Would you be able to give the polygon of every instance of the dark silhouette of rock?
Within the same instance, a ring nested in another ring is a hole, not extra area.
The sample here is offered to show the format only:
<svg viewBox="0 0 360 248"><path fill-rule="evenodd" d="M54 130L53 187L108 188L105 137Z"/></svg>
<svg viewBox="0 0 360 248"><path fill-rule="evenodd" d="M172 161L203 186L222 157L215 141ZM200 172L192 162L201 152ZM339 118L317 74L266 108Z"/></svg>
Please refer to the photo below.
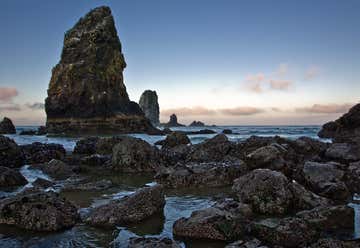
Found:
<svg viewBox="0 0 360 248"><path fill-rule="evenodd" d="M130 237L128 248L176 248L181 248L182 246L175 241L168 238L163 238L147 237L149 238L141 237L132 237L131 239Z"/></svg>
<svg viewBox="0 0 360 248"><path fill-rule="evenodd" d="M20 147L11 139L7 137L0 135L0 166L10 167L11 168L15 168L23 166L25 161L24 156L22 152Z"/></svg>
<svg viewBox="0 0 360 248"><path fill-rule="evenodd" d="M206 125L204 123L200 121L195 121L195 120L188 126L193 127L203 127Z"/></svg>
<svg viewBox="0 0 360 248"><path fill-rule="evenodd" d="M22 174L18 171L17 170L8 168L9 167L0 166L0 187L4 187L19 186L27 184L27 181Z"/></svg>
<svg viewBox="0 0 360 248"><path fill-rule="evenodd" d="M41 178L37 178L33 183L32 181L32 185L35 187L40 188L44 188L44 189L54 186L54 183L48 180Z"/></svg>
<svg viewBox="0 0 360 248"><path fill-rule="evenodd" d="M15 126L13 124L11 120L12 119L10 119L6 117L4 117L2 121L0 123L0 134L15 134L16 132Z"/></svg>
<svg viewBox="0 0 360 248"><path fill-rule="evenodd" d="M33 142L35 143L20 146L24 155L25 155L25 159L27 164L33 164L44 163L48 162L53 159L63 159L65 156L66 152L63 146L63 145L51 143L47 144L38 142Z"/></svg>
<svg viewBox="0 0 360 248"><path fill-rule="evenodd" d="M178 123L177 116L174 114L173 113L170 117L170 119L168 123L164 124L165 127L181 127L186 125L180 124Z"/></svg>
<svg viewBox="0 0 360 248"><path fill-rule="evenodd" d="M154 126L158 126L160 122L159 119L159 113L160 113L158 101L158 97L156 91L147 90L142 93L142 94L139 101L139 105L142 110L147 118L149 119Z"/></svg>
<svg viewBox="0 0 360 248"><path fill-rule="evenodd" d="M232 134L233 133L231 129L225 129L221 132L224 134Z"/></svg>
<svg viewBox="0 0 360 248"><path fill-rule="evenodd" d="M48 96L45 101L45 108L47 115L47 133L109 133L114 132L118 133L141 132L156 133L157 131L145 116L137 103L130 101L123 80L123 71L126 65L112 15L109 7L99 7L92 10L78 21L75 26L66 32L60 61L53 69L48 91Z"/></svg>
<svg viewBox="0 0 360 248"><path fill-rule="evenodd" d="M168 135L161 145L162 145L162 148L172 148L179 145L186 145L190 143L190 139L187 136L187 135L181 132L179 132L175 131Z"/></svg>
<svg viewBox="0 0 360 248"><path fill-rule="evenodd" d="M324 124L322 128L318 134L320 138L330 138L337 142L355 142L360 144L360 104L356 104L358 105L353 106L349 111L338 119Z"/></svg>
<svg viewBox="0 0 360 248"><path fill-rule="evenodd" d="M36 231L57 231L74 226L79 218L76 207L68 201L60 197L57 193L51 192L35 192L24 193L4 199L0 203L0 224L5 224L12 225L24 229Z"/></svg>
<svg viewBox="0 0 360 248"><path fill-rule="evenodd" d="M37 132L34 130L24 130L20 132L19 135L27 135L31 136L36 135Z"/></svg>

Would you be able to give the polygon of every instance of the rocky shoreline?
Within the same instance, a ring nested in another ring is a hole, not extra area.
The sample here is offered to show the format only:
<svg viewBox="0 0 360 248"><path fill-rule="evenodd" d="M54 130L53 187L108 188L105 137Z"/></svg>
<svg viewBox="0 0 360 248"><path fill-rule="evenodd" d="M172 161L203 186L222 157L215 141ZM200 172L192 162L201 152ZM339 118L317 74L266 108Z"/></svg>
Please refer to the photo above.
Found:
<svg viewBox="0 0 360 248"><path fill-rule="evenodd" d="M19 172L20 167L27 164L49 176L51 180L37 179L32 186L2 199L0 203L0 223L27 230L52 232L70 228L78 224L109 228L120 225L126 226L132 223L140 223L164 210L167 192L173 189L190 190L202 188L212 188L231 187L231 193L217 198L215 204L202 210L194 211L191 216L179 218L173 225L173 234L176 241L170 239L133 237L129 242L129 247L180 247L178 242L182 240L216 240L228 242L228 247L359 247L360 240L343 239L345 233L350 238L354 230L354 209L347 205L353 201L353 194L360 194L360 147L352 135L348 140L349 128L339 144L340 131L336 132L336 136L332 144L305 137L292 140L279 137L260 137L254 136L242 142L230 142L225 134L219 134L199 144L192 144L184 132L172 132L158 145L153 146L138 138L123 136L105 138L93 137L85 138L78 141L73 152L67 153L61 145L36 143L18 146L13 140L0 135L0 188L21 187L28 182ZM117 174L128 173L136 174L151 173L157 183L153 186L146 186L127 196L90 209L86 215L80 215L79 207L51 190L59 181L64 183L60 191L75 191L102 190L113 186L112 182L101 177L99 170ZM84 173L97 176L97 182L86 183L82 180ZM353 115L360 115L359 111L351 111L344 117L353 119Z"/></svg>

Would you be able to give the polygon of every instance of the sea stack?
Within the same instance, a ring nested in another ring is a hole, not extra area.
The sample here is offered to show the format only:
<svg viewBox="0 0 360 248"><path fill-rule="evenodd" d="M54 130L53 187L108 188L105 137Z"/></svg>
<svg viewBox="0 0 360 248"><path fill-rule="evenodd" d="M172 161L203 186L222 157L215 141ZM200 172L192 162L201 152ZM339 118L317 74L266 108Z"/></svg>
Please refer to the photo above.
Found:
<svg viewBox="0 0 360 248"><path fill-rule="evenodd" d="M154 126L158 126L160 122L159 119L159 110L158 97L156 91L146 90L142 93L142 94L139 101L140 108L141 108L145 115L151 122Z"/></svg>
<svg viewBox="0 0 360 248"><path fill-rule="evenodd" d="M177 117L176 114L172 114L170 117L169 122L163 125L166 127L180 127L185 126L185 125L178 123Z"/></svg>
<svg viewBox="0 0 360 248"><path fill-rule="evenodd" d="M15 126L13 124L11 120L12 119L10 119L6 117L4 117L2 121L0 123L0 134L15 134L16 132Z"/></svg>
<svg viewBox="0 0 360 248"><path fill-rule="evenodd" d="M47 121L46 126L48 133L132 133L136 132L143 133L153 133L157 131L146 117L137 103L130 101L123 80L123 71L126 65L112 15L109 7L99 7L92 10L78 21L75 26L66 32L60 62L53 68L47 96L45 103L45 108L47 115Z"/></svg>

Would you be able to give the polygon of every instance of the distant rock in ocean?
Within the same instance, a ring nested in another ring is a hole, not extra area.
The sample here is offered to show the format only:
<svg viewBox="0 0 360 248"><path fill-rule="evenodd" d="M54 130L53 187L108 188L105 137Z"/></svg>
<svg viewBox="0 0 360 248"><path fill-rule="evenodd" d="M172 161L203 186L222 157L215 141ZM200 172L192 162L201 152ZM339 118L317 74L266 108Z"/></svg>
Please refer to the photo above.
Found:
<svg viewBox="0 0 360 248"><path fill-rule="evenodd" d="M15 134L16 132L15 126L13 124L11 120L12 119L10 119L6 117L4 117L2 121L0 123L0 134Z"/></svg>
<svg viewBox="0 0 360 248"><path fill-rule="evenodd" d="M140 108L141 108L145 115L151 122L154 126L158 126L160 122L159 119L159 110L158 97L156 91L146 90L142 93L142 94L139 101Z"/></svg>
<svg viewBox="0 0 360 248"><path fill-rule="evenodd" d="M180 124L178 123L177 116L174 114L173 113L170 117L170 118L169 122L164 124L165 127L179 127L184 126L186 125Z"/></svg>
<svg viewBox="0 0 360 248"><path fill-rule="evenodd" d="M200 121L195 121L195 120L188 126L193 127L203 127L206 125L204 123Z"/></svg>
<svg viewBox="0 0 360 248"><path fill-rule="evenodd" d="M53 69L48 91L48 96L45 102L45 108L47 115L47 121L46 126L48 133L113 133L129 133L133 132L146 133L156 133L157 131L146 117L137 103L130 101L123 80L123 71L126 65L112 15L109 7L99 7L92 10L78 21L73 28L66 32L60 61Z"/></svg>
<svg viewBox="0 0 360 248"><path fill-rule="evenodd" d="M338 119L324 124L322 128L318 134L320 138L330 138L337 142L354 142L360 144L360 104L357 104L350 109L348 113L345 114Z"/></svg>

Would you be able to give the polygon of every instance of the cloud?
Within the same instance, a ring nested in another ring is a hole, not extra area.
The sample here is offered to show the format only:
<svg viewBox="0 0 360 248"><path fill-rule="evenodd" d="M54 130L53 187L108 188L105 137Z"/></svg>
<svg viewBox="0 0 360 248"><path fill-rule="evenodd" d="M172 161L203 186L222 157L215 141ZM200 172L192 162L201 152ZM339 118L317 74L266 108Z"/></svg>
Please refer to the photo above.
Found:
<svg viewBox="0 0 360 248"><path fill-rule="evenodd" d="M8 112L19 111L21 110L20 106L16 104L11 104L13 105L0 105L0 112Z"/></svg>
<svg viewBox="0 0 360 248"><path fill-rule="evenodd" d="M262 83L265 79L265 75L263 73L259 73L257 74L250 74L246 76L245 80L247 84L249 90L256 93L261 93L263 92Z"/></svg>
<svg viewBox="0 0 360 248"><path fill-rule="evenodd" d="M288 80L270 80L270 89L275 90L289 90L293 83L292 81Z"/></svg>
<svg viewBox="0 0 360 248"><path fill-rule="evenodd" d="M197 116L208 115L212 115L216 114L216 111L203 107L198 106L196 107L192 107L190 108L186 107L169 109L165 109L161 111L161 115L169 116L174 113L177 115L182 116Z"/></svg>
<svg viewBox="0 0 360 248"><path fill-rule="evenodd" d="M348 103L344 104L315 104L311 106L307 107L297 108L295 110L296 112L307 113L325 114L340 113L344 113L348 111L354 104L351 104Z"/></svg>
<svg viewBox="0 0 360 248"><path fill-rule="evenodd" d="M273 107L270 109L274 112L283 112L283 110L277 107Z"/></svg>
<svg viewBox="0 0 360 248"><path fill-rule="evenodd" d="M276 75L281 77L286 75L288 71L288 65L284 63L283 63L281 64L280 64L276 72Z"/></svg>
<svg viewBox="0 0 360 248"><path fill-rule="evenodd" d="M44 103L36 102L31 104L29 103L27 103L26 106L27 107L33 110L43 110L45 107Z"/></svg>
<svg viewBox="0 0 360 248"><path fill-rule="evenodd" d="M259 108L253 107L237 107L233 108L229 108L219 109L219 112L226 115L238 116L241 115L252 115L264 112L264 110Z"/></svg>
<svg viewBox="0 0 360 248"><path fill-rule="evenodd" d="M0 102L7 103L12 101L12 99L18 95L18 92L16 88L10 87L0 87Z"/></svg>
<svg viewBox="0 0 360 248"><path fill-rule="evenodd" d="M305 73L305 80L310 80L316 78L320 73L320 68L316 66L312 66L310 67L309 67Z"/></svg>

